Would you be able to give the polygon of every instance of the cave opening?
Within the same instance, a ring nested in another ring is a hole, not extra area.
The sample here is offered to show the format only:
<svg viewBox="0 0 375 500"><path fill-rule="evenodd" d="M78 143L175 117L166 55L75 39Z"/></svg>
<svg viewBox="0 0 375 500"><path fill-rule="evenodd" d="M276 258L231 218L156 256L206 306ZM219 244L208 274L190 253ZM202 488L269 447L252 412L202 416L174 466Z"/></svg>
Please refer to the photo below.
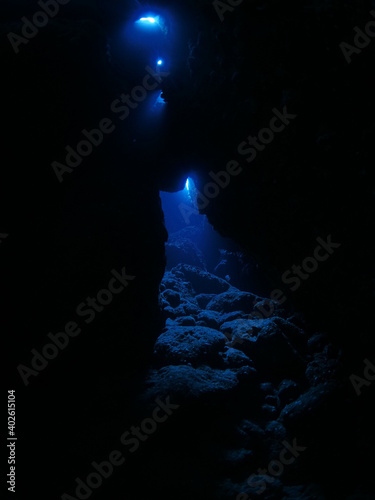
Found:
<svg viewBox="0 0 375 500"><path fill-rule="evenodd" d="M254 291L257 286L257 264L250 259L236 242L229 238L223 236L213 228L206 215L199 211L197 201L197 190L193 177L188 176L182 189L176 192L167 192L163 190L160 194L165 224L168 234L168 240L166 244L166 271L170 271L177 266L182 265L192 266L226 281L231 285L242 290Z"/></svg>

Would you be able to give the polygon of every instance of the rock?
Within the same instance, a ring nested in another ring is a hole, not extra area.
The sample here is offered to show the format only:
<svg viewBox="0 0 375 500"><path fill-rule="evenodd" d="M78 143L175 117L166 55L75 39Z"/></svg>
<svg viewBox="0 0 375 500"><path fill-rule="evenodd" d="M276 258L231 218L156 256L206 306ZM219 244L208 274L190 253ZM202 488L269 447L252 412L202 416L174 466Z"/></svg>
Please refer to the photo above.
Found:
<svg viewBox="0 0 375 500"><path fill-rule="evenodd" d="M164 308L163 313L166 318L169 318L173 320L176 318L187 315L186 314L186 312L182 305L181 305L176 308L174 308L170 306Z"/></svg>
<svg viewBox="0 0 375 500"><path fill-rule="evenodd" d="M173 240L165 244L165 250L167 263L167 267L170 269L176 266L181 262L204 269L206 269L206 264L202 253L195 244L194 242L187 238L173 238Z"/></svg>
<svg viewBox="0 0 375 500"><path fill-rule="evenodd" d="M195 298L198 304L201 309L205 309L207 305L212 299L215 295L216 294L197 294Z"/></svg>
<svg viewBox="0 0 375 500"><path fill-rule="evenodd" d="M282 423L287 426L297 423L300 423L309 418L314 419L317 413L332 394L336 385L335 383L326 382L314 387L310 388L310 390L300 396L298 399L284 407L279 418Z"/></svg>
<svg viewBox="0 0 375 500"><path fill-rule="evenodd" d="M271 419L277 418L278 413L276 407L272 405L266 404L264 406L263 404L261 408L263 414L266 418Z"/></svg>
<svg viewBox="0 0 375 500"><path fill-rule="evenodd" d="M160 335L155 344L154 352L156 361L163 364L173 364L178 365L187 363L191 363L195 366L209 363L217 366L222 361L219 352L223 352L226 341L225 336L217 331L206 327L194 326L176 326L167 327L165 332Z"/></svg>
<svg viewBox="0 0 375 500"><path fill-rule="evenodd" d="M324 348L328 341L326 335L325 335L321 333L320 334L316 334L309 338L308 343L308 348L309 352L313 354L316 353L323 351Z"/></svg>
<svg viewBox="0 0 375 500"><path fill-rule="evenodd" d="M279 442L286 438L287 435L285 427L278 421L277 420L273 420L270 422L266 424L265 430L266 434Z"/></svg>
<svg viewBox="0 0 375 500"><path fill-rule="evenodd" d="M179 260L175 260L172 265L171 261L167 263L169 267L174 267L181 263L182 263L198 267L202 269L206 269L206 262L202 250L199 246L198 242L202 240L203 234L202 228L200 228L193 226L188 226L176 231L170 232L167 244L176 249L176 256L179 256Z"/></svg>
<svg viewBox="0 0 375 500"><path fill-rule="evenodd" d="M337 359L329 359L325 353L320 353L315 355L312 361L308 365L305 372L306 377L310 384L314 386L323 382L330 379L334 378L337 372L338 364L339 363Z"/></svg>
<svg viewBox="0 0 375 500"><path fill-rule="evenodd" d="M235 373L229 370L225 370L213 369L207 366L196 368L185 365L170 365L157 370L152 370L147 380L147 389L145 393L145 399L153 400L156 396L161 398L171 396L171 402L177 404L199 398L207 398L207 396L218 396L229 393L239 384Z"/></svg>
<svg viewBox="0 0 375 500"><path fill-rule="evenodd" d="M285 379L280 383L278 391L278 395L281 405L284 406L289 403L298 398L301 393L301 390L296 382L292 380Z"/></svg>
<svg viewBox="0 0 375 500"><path fill-rule="evenodd" d="M237 369L236 374L239 381L244 383L245 385L246 383L246 389L248 390L250 386L250 384L257 384L259 383L259 379L257 371L254 367L246 365L241 367Z"/></svg>
<svg viewBox="0 0 375 500"><path fill-rule="evenodd" d="M221 312L227 312L238 311L238 310L249 313L253 311L254 306L253 302L257 300L258 297L248 292L240 291L232 287L228 292L221 293L212 299L207 305L206 309ZM228 283L224 281L228 286Z"/></svg>
<svg viewBox="0 0 375 500"><path fill-rule="evenodd" d="M176 308L179 304L180 306L181 298L179 293L175 291L170 289L167 289L163 292L162 292L161 296L171 307Z"/></svg>
<svg viewBox="0 0 375 500"><path fill-rule="evenodd" d="M265 393L268 394L273 394L277 391L276 390L274 386L271 382L265 382L260 384L260 390Z"/></svg>
<svg viewBox="0 0 375 500"><path fill-rule="evenodd" d="M194 291L191 283L186 280L183 273L179 272L177 268L174 268L170 271L165 272L162 282L166 289L173 290L179 293L181 297L189 297L193 299L194 295Z"/></svg>
<svg viewBox="0 0 375 500"><path fill-rule="evenodd" d="M226 334L230 334L232 337L239 338L257 335L256 334L260 331L263 320L256 319L254 320L245 319L240 317L230 321L227 321L221 325L220 330L221 331Z"/></svg>
<svg viewBox="0 0 375 500"><path fill-rule="evenodd" d="M306 322L304 317L302 313L298 313L296 312L291 315L292 316L287 316L287 321L293 324L302 329L305 329L306 327Z"/></svg>
<svg viewBox="0 0 375 500"><path fill-rule="evenodd" d="M295 347L297 351L303 354L307 352L307 345L308 337L306 333L300 328L291 322L278 316L277 315L274 319L275 324L279 327L281 332L287 337L291 344Z"/></svg>
<svg viewBox="0 0 375 500"><path fill-rule="evenodd" d="M218 500L253 500L257 499L262 500L287 500L287 499L281 497L282 489L282 485L279 479L266 475L255 475L255 471L253 472L249 472L249 476L242 482L234 482L230 479L226 479L222 480L217 491L215 491L212 497Z"/></svg>
<svg viewBox="0 0 375 500"><path fill-rule="evenodd" d="M312 484L307 486L303 485L284 486L283 491L284 493L283 500L326 500L326 495L323 490L318 484ZM366 500L366 497L358 497L358 500ZM370 500L370 497L367 499ZM349 498L345 499L349 500Z"/></svg>
<svg viewBox="0 0 375 500"><path fill-rule="evenodd" d="M221 312L204 310L204 311L200 312L198 316L198 320L205 321L207 325L212 328L220 329L220 326L225 323L235 319L243 319L243 313L239 311L229 312L230 313L221 314Z"/></svg>
<svg viewBox="0 0 375 500"><path fill-rule="evenodd" d="M253 318L264 319L274 316L280 312L280 313L284 312L280 306L277 302L273 301L270 299L259 298L254 306Z"/></svg>
<svg viewBox="0 0 375 500"><path fill-rule="evenodd" d="M244 464L249 464L253 461L254 455L253 451L245 448L240 448L238 449L226 450L221 453L218 458L219 462L224 463L226 467L235 468Z"/></svg>
<svg viewBox="0 0 375 500"><path fill-rule="evenodd" d="M236 368L244 366L252 366L253 364L249 357L245 355L242 351L229 347L223 354L224 365L230 368Z"/></svg>
<svg viewBox="0 0 375 500"><path fill-rule="evenodd" d="M210 326L206 324L206 322L198 320L197 322L196 320L196 325L199 326L204 326L202 327Z"/></svg>
<svg viewBox="0 0 375 500"><path fill-rule="evenodd" d="M242 337L243 343L239 348L245 352L254 362L256 368L268 376L280 377L281 376L302 376L306 368L306 363L286 336L281 330L278 323L274 318L266 319L261 322L262 327L257 336Z"/></svg>
<svg viewBox="0 0 375 500"><path fill-rule="evenodd" d="M175 320L175 324L181 326L195 326L196 324L195 320L193 317L189 316L183 316L185 317L180 317Z"/></svg>
<svg viewBox="0 0 375 500"><path fill-rule="evenodd" d="M200 268L184 264L180 264L174 268L171 272L177 273L181 273L185 278L192 286L196 294L220 294L228 290L230 286L228 282Z"/></svg>
<svg viewBox="0 0 375 500"><path fill-rule="evenodd" d="M159 305L162 310L166 308L166 307L170 307L170 305L168 301L160 294L159 299Z"/></svg>
<svg viewBox="0 0 375 500"><path fill-rule="evenodd" d="M219 330L220 320L220 314L213 311L204 311L200 313L199 312L197 319L202 322L208 327Z"/></svg>
<svg viewBox="0 0 375 500"><path fill-rule="evenodd" d="M184 298L182 301L182 305L187 316L188 315L197 315L200 313L200 309L199 308L195 303L190 300L185 300Z"/></svg>
<svg viewBox="0 0 375 500"><path fill-rule="evenodd" d="M166 272L163 278L163 280L161 284L164 286L164 290L168 289L170 290L174 290L178 292L181 290L181 280L177 280L175 276L170 272Z"/></svg>
<svg viewBox="0 0 375 500"><path fill-rule="evenodd" d="M224 279L225 275L229 274L229 269L228 260L223 258L215 268L214 270L215 274Z"/></svg>
<svg viewBox="0 0 375 500"><path fill-rule="evenodd" d="M248 447L252 448L253 450L257 450L262 449L265 436L265 431L257 424L249 420L243 420L238 427L238 432L241 437L244 444Z"/></svg>
<svg viewBox="0 0 375 500"><path fill-rule="evenodd" d="M252 473L246 481L240 485L239 484L238 492L241 492L245 496L237 496L238 500L251 500L256 498L265 499L272 499L281 498L280 496L282 488L282 482L277 478L266 474L264 475ZM267 496L262 495L266 491Z"/></svg>

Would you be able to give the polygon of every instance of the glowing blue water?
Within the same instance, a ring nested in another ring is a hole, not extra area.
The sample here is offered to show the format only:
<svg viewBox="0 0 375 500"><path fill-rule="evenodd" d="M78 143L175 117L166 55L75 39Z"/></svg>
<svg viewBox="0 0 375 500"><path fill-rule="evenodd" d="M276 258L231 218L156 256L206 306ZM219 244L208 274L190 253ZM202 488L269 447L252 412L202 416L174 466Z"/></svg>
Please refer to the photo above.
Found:
<svg viewBox="0 0 375 500"><path fill-rule="evenodd" d="M144 22L153 24L156 23L156 19L152 17L143 17L139 19L140 22Z"/></svg>

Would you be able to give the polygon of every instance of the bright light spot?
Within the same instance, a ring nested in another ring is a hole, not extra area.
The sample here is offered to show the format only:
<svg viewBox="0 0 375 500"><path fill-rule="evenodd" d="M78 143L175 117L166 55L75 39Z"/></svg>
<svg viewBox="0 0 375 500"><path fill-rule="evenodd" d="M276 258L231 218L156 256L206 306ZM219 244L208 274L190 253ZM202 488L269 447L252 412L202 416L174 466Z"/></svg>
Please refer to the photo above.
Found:
<svg viewBox="0 0 375 500"><path fill-rule="evenodd" d="M156 112L157 111L161 111L162 109L166 104L166 103L162 97L161 98L162 92L163 91L160 91L153 105L152 106L152 111Z"/></svg>
<svg viewBox="0 0 375 500"><path fill-rule="evenodd" d="M163 62L160 58L157 62L157 65L161 66L163 63Z"/></svg>
<svg viewBox="0 0 375 500"><path fill-rule="evenodd" d="M138 27L140 26L145 29L159 30L160 29L163 35L167 35L168 31L165 21L162 17L158 15L153 15L155 16L145 16L138 19L135 23Z"/></svg>
<svg viewBox="0 0 375 500"><path fill-rule="evenodd" d="M189 190L189 179L187 179L186 182L185 186L188 192Z"/></svg>
<svg viewBox="0 0 375 500"><path fill-rule="evenodd" d="M156 19L152 17L143 17L139 19L141 20L139 21L143 22L147 22L153 24L156 22Z"/></svg>

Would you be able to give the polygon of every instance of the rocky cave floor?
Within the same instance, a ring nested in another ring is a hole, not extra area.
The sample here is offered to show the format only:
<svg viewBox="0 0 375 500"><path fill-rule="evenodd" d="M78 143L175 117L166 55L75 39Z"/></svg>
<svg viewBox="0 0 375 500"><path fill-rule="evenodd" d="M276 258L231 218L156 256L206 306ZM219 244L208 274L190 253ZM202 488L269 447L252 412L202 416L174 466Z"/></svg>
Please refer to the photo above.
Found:
<svg viewBox="0 0 375 500"><path fill-rule="evenodd" d="M270 301L234 287L226 281L205 270L186 264L180 264L166 272L160 287L162 307L166 318L165 328L155 344L153 369L147 375L141 400L152 407L155 398L168 398L179 407L165 424L161 424L149 447L150 466L147 475L154 490L169 491L170 497L189 498L196 497L218 499L362 499L374 499L374 483L370 472L372 451L368 436L372 425L371 415L360 409L360 400L341 371L341 351L331 344L326 333L310 331L299 315L290 315L274 302L272 314L268 314Z"/></svg>

